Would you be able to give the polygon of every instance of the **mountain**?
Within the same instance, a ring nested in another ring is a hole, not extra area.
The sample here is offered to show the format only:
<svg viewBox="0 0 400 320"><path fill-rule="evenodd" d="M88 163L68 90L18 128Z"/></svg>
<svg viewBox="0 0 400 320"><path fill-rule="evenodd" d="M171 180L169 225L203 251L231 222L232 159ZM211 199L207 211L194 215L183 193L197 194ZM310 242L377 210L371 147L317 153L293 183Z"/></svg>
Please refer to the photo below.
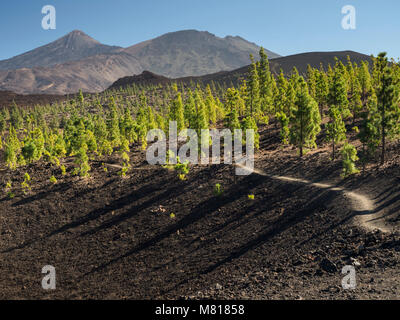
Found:
<svg viewBox="0 0 400 320"><path fill-rule="evenodd" d="M217 37L209 32L201 32L193 30L187 30L178 32L168 33L155 39L141 43L125 49L126 52L138 58L144 70L148 70L154 73L173 78L189 76L198 76L220 71L225 71L232 70L245 65L249 63L249 53L258 56L260 47L239 37L228 36L224 38ZM267 50L266 52L270 58L280 57L277 54Z"/></svg>
<svg viewBox="0 0 400 320"><path fill-rule="evenodd" d="M347 57L350 57L351 61L359 64L362 61L368 61L372 66L372 60L370 56L352 51L340 51L336 52L313 52L293 55L285 57L276 58L270 61L270 69L277 76L281 69L288 75L295 66L301 75L305 76L308 64L315 68L319 68L321 63L326 69L329 65L333 66L336 58L346 64L347 62ZM202 76L193 77L169 78L163 77L153 73L146 71L139 75L129 76L121 78L112 84L108 89L116 89L120 87L125 87L133 84L144 86L150 84L154 85L175 82L189 85L191 83L199 83L208 84L212 82L217 83L224 84L228 86L232 85L238 85L241 79L247 76L249 69L249 65L230 71L219 72Z"/></svg>
<svg viewBox="0 0 400 320"><path fill-rule="evenodd" d="M87 57L99 54L106 54L120 51L123 48L105 45L90 37L83 32L78 30L76 30L55 41L43 46L7 60L0 61L0 70L11 70L23 68L44 67L49 67L70 61L74 61L83 59Z"/></svg>
<svg viewBox="0 0 400 320"><path fill-rule="evenodd" d="M21 94L39 93L54 94L64 94L76 92L80 89L89 92L98 92L105 89L118 79L122 77L140 73L147 70L169 77L198 76L223 71L229 71L248 64L250 54L257 55L260 47L239 37L228 36L224 38L220 38L208 32L203 32L192 30L186 30L166 34L157 38L126 48L103 45L80 31L74 31L63 37L47 45L10 59L0 61L0 90L12 91ZM275 53L267 51L270 57L278 57Z"/></svg>
<svg viewBox="0 0 400 320"><path fill-rule="evenodd" d="M114 81L118 78L130 74L135 74L140 73L142 69L137 59L123 52L111 55L98 55L79 60L56 65L50 68L40 68L26 69L28 68L6 71L0 71L0 90L12 91L21 94L43 93L48 94L61 94L76 93L81 89L86 92L98 92L102 91Z"/></svg>

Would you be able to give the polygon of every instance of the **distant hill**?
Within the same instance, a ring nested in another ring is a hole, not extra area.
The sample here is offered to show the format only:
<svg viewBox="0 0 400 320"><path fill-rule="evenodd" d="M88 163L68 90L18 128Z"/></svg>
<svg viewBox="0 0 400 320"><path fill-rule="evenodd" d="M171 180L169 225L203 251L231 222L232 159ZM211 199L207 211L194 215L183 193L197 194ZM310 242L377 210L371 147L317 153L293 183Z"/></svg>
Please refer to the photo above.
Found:
<svg viewBox="0 0 400 320"><path fill-rule="evenodd" d="M329 64L333 66L335 63L335 56L346 65L348 55L352 61L359 63L362 61L369 61L372 65L372 60L370 56L351 51L340 51L336 52L313 52L293 55L270 60L270 68L273 73L277 75L281 69L288 75L295 66L301 75L305 75L308 65L319 69L321 62L325 69ZM164 84L174 82L189 84L190 82L208 84L212 82L229 85L232 84L236 86L242 78L248 77L249 65L235 70L227 72L220 72L197 77L185 77L173 79L160 76L147 71L139 75L124 77L112 84L109 89L114 89L134 84L138 85L159 84Z"/></svg>
<svg viewBox="0 0 400 320"><path fill-rule="evenodd" d="M140 73L146 70L168 77L200 76L217 72L233 70L248 64L250 54L257 55L260 47L241 38L229 36L221 38L210 33L191 30L185 30L166 34L157 38L143 42L125 49L119 47L103 45L80 31L74 31L63 37L47 45L10 59L0 61L0 90L7 90L22 94L36 93L59 94L74 93L81 89L87 92L98 92L105 89L118 79L122 77ZM279 56L274 53L266 50L267 54L272 58Z"/></svg>

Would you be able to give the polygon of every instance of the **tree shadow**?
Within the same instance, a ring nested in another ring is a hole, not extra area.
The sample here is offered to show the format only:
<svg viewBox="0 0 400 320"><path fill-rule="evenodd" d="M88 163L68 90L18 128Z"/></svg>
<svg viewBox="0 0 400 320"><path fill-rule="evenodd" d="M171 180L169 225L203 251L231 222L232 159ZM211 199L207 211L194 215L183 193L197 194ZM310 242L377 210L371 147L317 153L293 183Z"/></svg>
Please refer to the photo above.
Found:
<svg viewBox="0 0 400 320"><path fill-rule="evenodd" d="M253 250L261 246L272 238L286 230L303 221L312 214L317 208L321 207L321 203L325 203L333 199L336 195L335 191L327 190L328 191L318 192L318 196L310 202L301 210L294 213L289 217L283 216L271 226L270 230L260 235L231 253L225 258L212 265L205 269L202 273L206 274L211 272L225 264L232 262L234 260L239 258L248 252Z"/></svg>
<svg viewBox="0 0 400 320"><path fill-rule="evenodd" d="M124 254L105 263L97 267L82 276L86 276L104 269L111 265L116 263L125 258L138 253L150 247L155 245L178 231L184 229L190 225L200 220L209 214L228 204L229 203L234 201L246 194L247 196L248 188L247 183L250 179L254 185L261 184L265 178L257 175L252 175L242 179L241 183L227 195L220 197L215 196L199 204L187 215L175 224L167 229L163 232L140 244Z"/></svg>
<svg viewBox="0 0 400 320"><path fill-rule="evenodd" d="M105 215L110 212L120 209L126 206L135 201L137 201L151 193L161 190L168 182L166 179L164 182L156 185L150 183L144 186L139 189L134 191L123 197L117 199L110 204L102 208L93 210L84 216L53 231L44 236L35 238L27 241L20 245L2 251L2 253L6 253L11 252L15 250L22 249L30 245L41 240L47 239L53 236L69 230L80 226L86 223L97 219Z"/></svg>

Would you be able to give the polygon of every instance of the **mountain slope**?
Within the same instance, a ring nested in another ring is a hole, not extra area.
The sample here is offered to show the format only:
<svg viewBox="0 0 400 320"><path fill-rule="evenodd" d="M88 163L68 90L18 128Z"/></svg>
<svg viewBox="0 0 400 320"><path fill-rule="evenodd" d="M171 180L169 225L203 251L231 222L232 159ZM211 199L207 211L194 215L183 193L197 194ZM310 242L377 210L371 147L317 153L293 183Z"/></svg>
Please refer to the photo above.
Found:
<svg viewBox="0 0 400 320"><path fill-rule="evenodd" d="M0 90L6 90L15 92L21 94L38 93L55 94L76 93L81 89L86 92L99 92L105 89L111 83L117 79L126 75L140 73L142 69L136 58L121 51L120 53L111 55L96 55L82 60L69 62L62 64L56 65L50 68L44 68L22 69L6 71L0 71Z"/></svg>
<svg viewBox="0 0 400 320"><path fill-rule="evenodd" d="M133 46L124 50L138 58L144 70L148 70L157 74L173 78L189 76L198 76L212 73L220 71L229 71L248 64L250 53L257 57L260 47L239 37L228 36L224 38L220 38L208 32L201 32L193 30L187 30L165 34L160 37ZM267 50L267 54L272 58L280 57L277 54Z"/></svg>
<svg viewBox="0 0 400 320"><path fill-rule="evenodd" d="M201 32L193 30L188 30L165 34L160 37L140 43L126 49L103 45L80 31L74 31L64 37L44 46L8 60L0 61L0 90L7 90L22 94L38 93L59 94L74 93L80 89L89 92L97 92L105 89L118 79L122 77L140 73L146 69L169 77L195 76L236 69L249 63L249 54L258 55L259 47L239 37L230 37L220 38L207 32ZM270 57L278 57L274 53L267 51Z"/></svg>
<svg viewBox="0 0 400 320"><path fill-rule="evenodd" d="M50 67L64 62L80 60L94 55L111 53L121 51L120 47L104 45L90 37L81 31L76 30L53 42L12 58L6 60L0 61L0 70L11 70L23 68L44 67Z"/></svg>
<svg viewBox="0 0 400 320"><path fill-rule="evenodd" d="M287 75L295 66L301 75L305 75L308 64L315 68L319 68L321 63L326 69L329 64L333 66L335 63L335 57L346 64L348 55L352 62L359 62L366 60L372 63L371 57L363 54L351 51L340 51L336 52L313 52L293 55L285 57L276 58L270 61L270 70L277 75L281 68ZM150 72L145 72L141 75L129 76L119 79L108 88L113 89L128 86L134 84L138 85L159 84L164 84L170 82L175 82L187 84L200 82L198 83L208 84L212 82L228 85L238 85L239 81L247 76L249 69L248 65L232 71L219 72L202 76L194 77L185 77L173 79L159 76Z"/></svg>

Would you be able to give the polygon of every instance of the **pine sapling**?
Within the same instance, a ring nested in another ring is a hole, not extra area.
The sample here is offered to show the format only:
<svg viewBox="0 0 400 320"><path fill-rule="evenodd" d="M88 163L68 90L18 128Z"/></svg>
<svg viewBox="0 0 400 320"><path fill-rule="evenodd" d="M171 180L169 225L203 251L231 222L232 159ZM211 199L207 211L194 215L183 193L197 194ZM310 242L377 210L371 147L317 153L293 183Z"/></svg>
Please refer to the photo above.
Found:
<svg viewBox="0 0 400 320"><path fill-rule="evenodd" d="M359 173L359 171L356 167L355 162L360 159L357 156L357 151L355 147L353 145L346 143L343 147L341 151L343 162L343 166L342 177L345 178L351 175Z"/></svg>

